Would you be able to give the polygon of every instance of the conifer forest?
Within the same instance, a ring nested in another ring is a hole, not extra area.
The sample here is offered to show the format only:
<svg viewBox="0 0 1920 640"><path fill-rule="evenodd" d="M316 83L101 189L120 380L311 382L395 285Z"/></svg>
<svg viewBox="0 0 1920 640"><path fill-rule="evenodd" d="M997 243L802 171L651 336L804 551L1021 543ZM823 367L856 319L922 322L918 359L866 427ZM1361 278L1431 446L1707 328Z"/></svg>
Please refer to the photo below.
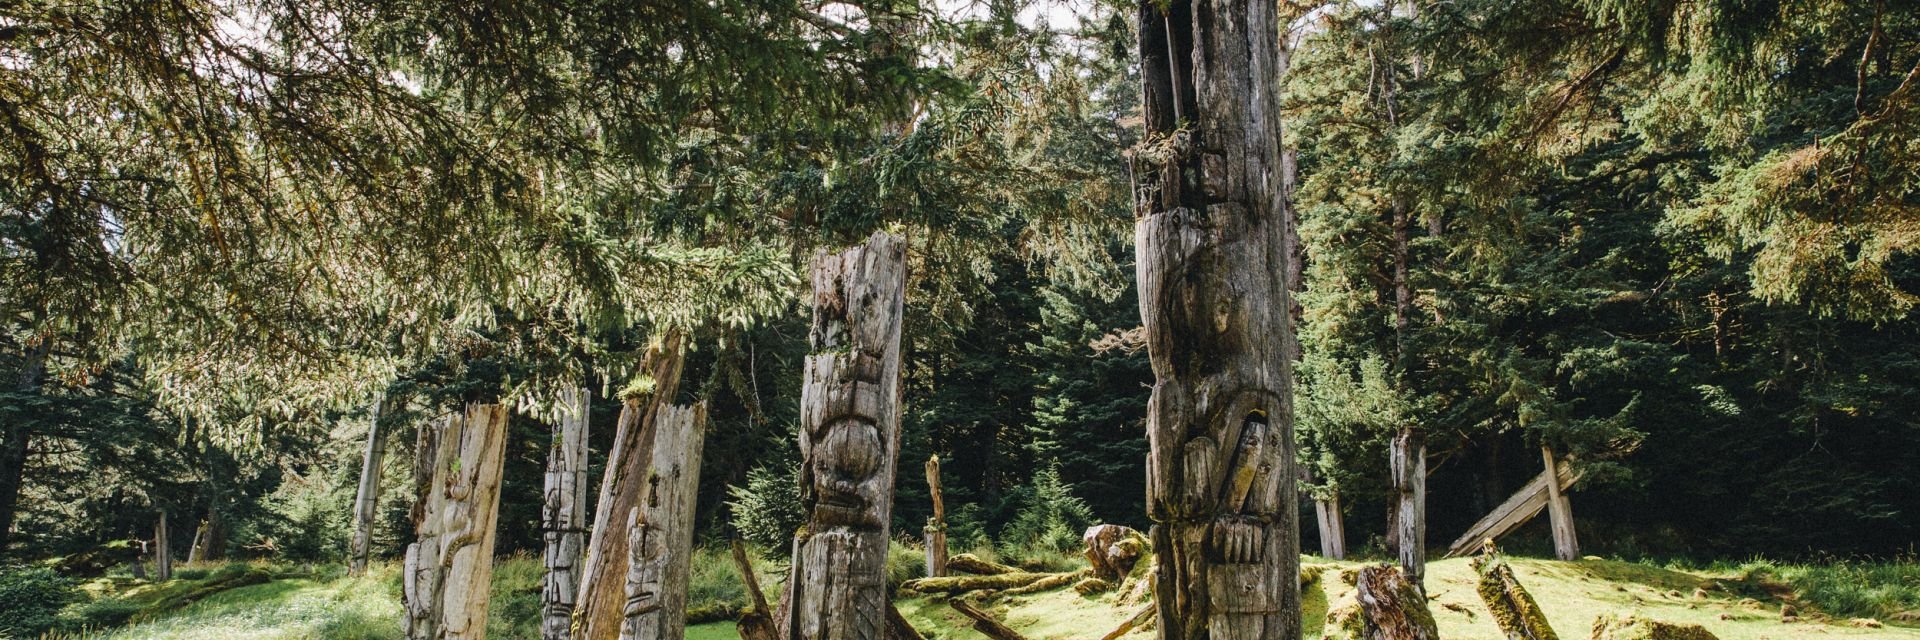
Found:
<svg viewBox="0 0 1920 640"><path fill-rule="evenodd" d="M1788 640L1920 640L1920 0L0 0L0 640Z"/></svg>

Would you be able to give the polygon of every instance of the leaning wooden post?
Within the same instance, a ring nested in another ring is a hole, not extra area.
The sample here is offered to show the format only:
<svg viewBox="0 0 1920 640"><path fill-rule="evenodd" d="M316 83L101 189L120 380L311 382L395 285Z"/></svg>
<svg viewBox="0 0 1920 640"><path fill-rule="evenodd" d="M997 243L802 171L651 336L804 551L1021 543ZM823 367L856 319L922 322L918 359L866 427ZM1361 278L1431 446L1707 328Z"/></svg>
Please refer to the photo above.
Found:
<svg viewBox="0 0 1920 640"><path fill-rule="evenodd" d="M683 331L669 326L647 350L641 367L653 387L647 393L625 398L599 492L575 614L575 637L584 640L605 640L617 637L624 620L626 578L628 570L628 515L637 507L651 464L658 414L677 395L684 364L686 336Z"/></svg>
<svg viewBox="0 0 1920 640"><path fill-rule="evenodd" d="M1315 505L1318 528L1320 535L1322 555L1328 559L1339 560L1345 559L1345 551L1344 528L1340 495L1336 489L1329 491L1324 498L1316 498Z"/></svg>
<svg viewBox="0 0 1920 640"><path fill-rule="evenodd" d="M425 494L416 524L417 542L408 546L402 580L407 637L412 640L481 640L485 637L500 486L504 462L507 410L503 405L473 403L436 426Z"/></svg>
<svg viewBox="0 0 1920 640"><path fill-rule="evenodd" d="M672 405L662 407L656 421L656 435L647 477L643 483L641 499L628 518L629 554L620 640L679 640L685 636L685 621L695 512L706 419L706 404L702 402L692 406Z"/></svg>
<svg viewBox="0 0 1920 640"><path fill-rule="evenodd" d="M363 454L363 462L353 510L354 531L349 550L348 576L365 575L369 559L371 543L383 471L385 433L381 424L383 405L377 401L371 408L366 444Z"/></svg>
<svg viewBox="0 0 1920 640"><path fill-rule="evenodd" d="M168 530L167 513L162 509L156 522L154 535L155 579L159 581L170 581L172 576L172 562Z"/></svg>
<svg viewBox="0 0 1920 640"><path fill-rule="evenodd" d="M1130 154L1136 199L1136 250L1141 312L1156 381L1148 409L1148 498L1158 579L1156 589L1162 640L1291 640L1301 636L1296 488L1291 403L1287 230L1279 148L1278 29L1275 3L1256 0L1143 0L1139 3L1145 138Z"/></svg>
<svg viewBox="0 0 1920 640"><path fill-rule="evenodd" d="M1399 564L1410 583L1424 594L1424 571L1426 559L1425 536L1425 488L1427 472L1424 434L1416 428L1401 428L1390 445L1390 467L1395 498L1394 536Z"/></svg>
<svg viewBox="0 0 1920 640"><path fill-rule="evenodd" d="M543 640L569 640L572 632L572 619L581 579L577 567L583 560L586 530L589 394L586 388L573 388L561 392L559 399L561 414L550 446L544 487L545 491L542 518L545 568L541 632Z"/></svg>
<svg viewBox="0 0 1920 640"><path fill-rule="evenodd" d="M926 573L930 577L942 577L947 575L948 551L940 475L940 462L938 456L934 455L927 461L925 469L933 506L933 513L925 530Z"/></svg>
<svg viewBox="0 0 1920 640"><path fill-rule="evenodd" d="M1549 496L1547 507L1557 558L1563 561L1573 561L1579 558L1577 537L1572 514L1570 500L1560 489L1558 462L1551 448L1543 444L1541 449L1545 466Z"/></svg>
<svg viewBox="0 0 1920 640"><path fill-rule="evenodd" d="M885 569L893 483L900 438L900 342L906 267L903 241L893 236L877 232L865 243L837 254L816 256L812 269L813 324L810 334L811 354L806 358L801 413L802 486L811 518L796 540L791 574L779 618L785 640L877 640L885 634L887 598Z"/></svg>

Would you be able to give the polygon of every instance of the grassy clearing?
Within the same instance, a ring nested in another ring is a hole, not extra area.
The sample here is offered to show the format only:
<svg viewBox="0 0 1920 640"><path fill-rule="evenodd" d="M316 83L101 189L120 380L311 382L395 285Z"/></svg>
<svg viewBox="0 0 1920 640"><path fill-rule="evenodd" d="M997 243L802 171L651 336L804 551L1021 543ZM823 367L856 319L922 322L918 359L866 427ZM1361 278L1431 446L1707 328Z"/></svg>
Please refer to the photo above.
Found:
<svg viewBox="0 0 1920 640"><path fill-rule="evenodd" d="M1513 557L1512 566L1563 638L1583 638L1599 616L1631 613L1663 621L1701 624L1724 640L1786 640L1794 638L1920 640L1914 621L1898 616L1920 603L1920 567L1913 562L1782 565L1760 562L1695 569L1592 559L1569 563ZM148 640L253 638L350 640L399 638L401 616L395 567L383 565L367 578L350 579L322 572L321 577L298 577L219 592L164 616L149 616L129 627L95 634L69 634L59 639ZM997 601L985 607L1034 640L1085 640L1103 635L1136 610L1119 606L1115 593L1086 597L1065 589ZM1429 565L1429 589L1442 636L1451 640L1503 640L1473 589L1475 575L1465 560L1442 560ZM488 637L498 640L536 639L541 568L535 557L504 558L496 567ZM697 606L720 609L744 604L744 595L731 571L730 559L719 550L705 550L696 562L692 588ZM980 636L939 598L913 598L896 601L904 616L931 640L979 640ZM1337 562L1304 592L1306 639L1319 638L1328 603L1350 588L1340 574L1363 565ZM688 640L737 640L733 622L726 620L689 624ZM150 585L117 597L154 603L202 581L175 581L189 584ZM778 598L778 566L763 561L755 563L770 597ZM1790 603L1802 613L1798 622L1782 623L1779 609ZM1881 629L1855 626L1849 619L1872 617L1885 624ZM1155 631L1142 628L1125 640L1149 640Z"/></svg>

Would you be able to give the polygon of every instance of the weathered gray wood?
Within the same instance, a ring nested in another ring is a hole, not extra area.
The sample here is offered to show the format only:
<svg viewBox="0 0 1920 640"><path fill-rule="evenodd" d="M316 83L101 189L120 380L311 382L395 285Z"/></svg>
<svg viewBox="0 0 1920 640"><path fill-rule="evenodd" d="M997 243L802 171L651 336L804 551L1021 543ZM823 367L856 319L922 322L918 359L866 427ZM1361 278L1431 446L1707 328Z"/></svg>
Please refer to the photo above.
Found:
<svg viewBox="0 0 1920 640"><path fill-rule="evenodd" d="M1137 270L1141 314L1156 382L1148 408L1148 492L1162 640L1292 640L1301 634L1296 490L1291 409L1290 308L1285 274L1290 272L1278 109L1278 20L1275 3L1252 0L1141 0L1138 12L1146 138L1130 154L1135 193Z"/></svg>
<svg viewBox="0 0 1920 640"><path fill-rule="evenodd" d="M1095 577L1106 581L1117 581L1131 573L1136 563L1148 554L1150 544L1144 535L1128 527L1110 524L1090 526L1083 534L1084 554Z"/></svg>
<svg viewBox="0 0 1920 640"><path fill-rule="evenodd" d="M589 391L583 387L562 391L558 401L562 409L559 422L555 426L546 469L542 521L546 575L543 582L542 640L568 640L572 634L572 621L581 582L579 567L585 552L587 494Z"/></svg>
<svg viewBox="0 0 1920 640"><path fill-rule="evenodd" d="M657 415L648 476L644 479L640 501L629 516L629 557L620 640L679 640L684 637L687 599L695 511L706 422L706 404L702 402L691 406L667 405Z"/></svg>
<svg viewBox="0 0 1920 640"><path fill-rule="evenodd" d="M1356 581L1355 601L1359 609L1357 617L1348 621L1341 632L1327 637L1349 637L1353 640L1439 640L1438 630L1422 591L1406 577L1402 568L1386 565L1361 568Z"/></svg>
<svg viewBox="0 0 1920 640"><path fill-rule="evenodd" d="M737 539L730 542L733 560L750 598L750 610L743 613L737 625L737 629L742 640L777 640L778 632L773 623L773 614L751 563L744 545Z"/></svg>
<svg viewBox="0 0 1920 640"><path fill-rule="evenodd" d="M501 479L504 463L507 410L503 405L471 403L460 413L452 415L437 425L426 493L422 498L421 518L415 522L417 541L408 547L403 574L403 600L407 614L406 633L411 640L481 640L485 637Z"/></svg>
<svg viewBox="0 0 1920 640"><path fill-rule="evenodd" d="M956 598L948 601L950 607L973 621L972 628L993 640L1027 640L1023 635L1002 623L991 615L981 610L964 600Z"/></svg>
<svg viewBox="0 0 1920 640"><path fill-rule="evenodd" d="M1523 525L1543 509L1550 497L1546 489L1547 474L1543 472L1476 523L1449 545L1447 557L1460 557L1478 550L1482 542L1489 540L1497 541ZM1580 474L1572 469L1572 465L1559 465L1556 471L1559 485L1563 490L1579 480Z"/></svg>
<svg viewBox="0 0 1920 640"><path fill-rule="evenodd" d="M865 243L836 254L817 255L812 266L813 319L802 394L800 445L803 459L802 482L810 517L803 534L796 538L796 550L782 615L784 640L879 640L885 634L887 597L885 567L893 486L900 440L900 341L906 266L904 242L894 236L877 232Z"/></svg>
<svg viewBox="0 0 1920 640"><path fill-rule="evenodd" d="M938 455L931 456L926 464L925 470L933 507L933 513L925 530L926 576L931 577L942 577L947 575L948 551L946 535L946 524L940 477L940 461Z"/></svg>
<svg viewBox="0 0 1920 640"><path fill-rule="evenodd" d="M600 487L575 616L576 637L585 640L605 640L617 637L625 619L625 586L629 559L627 517L638 504L649 473L655 437L655 423L661 411L677 395L684 364L686 337L682 331L668 327L646 353L641 367L654 386L645 396L626 398L617 425L615 437Z"/></svg>
<svg viewBox="0 0 1920 640"><path fill-rule="evenodd" d="M1419 429L1401 428L1390 445L1390 464L1396 508L1394 522L1397 559L1409 582L1424 593L1424 573L1426 558L1425 533L1425 492L1427 471L1424 435Z"/></svg>
<svg viewBox="0 0 1920 640"><path fill-rule="evenodd" d="M172 577L172 562L167 517L166 511L161 510L156 521L154 539L155 577L157 581L169 581Z"/></svg>
<svg viewBox="0 0 1920 640"><path fill-rule="evenodd" d="M349 549L348 576L364 575L367 568L384 465L385 433L382 427L382 404L377 402L371 407L367 437L363 453L363 462L353 509L354 530Z"/></svg>
<svg viewBox="0 0 1920 640"><path fill-rule="evenodd" d="M1102 637L1101 640L1116 640L1153 619L1157 614L1157 607L1153 605L1147 605L1131 616L1114 629Z"/></svg>
<svg viewBox="0 0 1920 640"><path fill-rule="evenodd" d="M1332 492L1324 499L1315 500L1315 506L1322 556L1334 560L1345 559L1346 551L1344 533L1344 523L1340 498L1338 492Z"/></svg>
<svg viewBox="0 0 1920 640"><path fill-rule="evenodd" d="M1557 558L1564 561L1571 561L1579 559L1578 545L1570 501L1557 483L1545 483L1549 496L1547 507ZM1545 468L1544 474L1558 476L1559 464L1551 448L1543 445L1541 449Z"/></svg>

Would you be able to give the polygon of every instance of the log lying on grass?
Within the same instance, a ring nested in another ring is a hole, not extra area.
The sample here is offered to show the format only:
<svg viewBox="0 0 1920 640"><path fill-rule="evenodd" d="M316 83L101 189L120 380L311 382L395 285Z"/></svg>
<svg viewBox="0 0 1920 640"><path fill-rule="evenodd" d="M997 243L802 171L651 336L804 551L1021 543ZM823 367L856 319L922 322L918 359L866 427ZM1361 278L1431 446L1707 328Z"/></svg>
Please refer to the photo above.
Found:
<svg viewBox="0 0 1920 640"><path fill-rule="evenodd" d="M1017 568L984 560L970 553L957 555L949 558L946 565L950 574L954 572L978 575L995 575L1022 572Z"/></svg>
<svg viewBox="0 0 1920 640"><path fill-rule="evenodd" d="M1509 640L1558 640L1544 614L1531 596L1519 582L1513 571L1490 539L1483 543L1482 552L1470 562L1480 577L1476 590L1491 612L1496 623Z"/></svg>
<svg viewBox="0 0 1920 640"><path fill-rule="evenodd" d="M1329 613L1323 638L1348 640L1439 640L1436 624L1427 606L1426 599L1401 568L1384 564L1360 569L1356 578L1353 598Z"/></svg>
<svg viewBox="0 0 1920 640"><path fill-rule="evenodd" d="M1596 619L1592 632L1591 640L1719 640L1716 636L1699 625L1667 623L1634 616L1603 616Z"/></svg>
<svg viewBox="0 0 1920 640"><path fill-rule="evenodd" d="M1156 617L1158 609L1157 605L1149 604L1133 615L1113 630L1101 638L1101 640L1116 640L1135 629L1147 623Z"/></svg>
<svg viewBox="0 0 1920 640"><path fill-rule="evenodd" d="M1003 624L989 614L962 600L957 599L948 601L951 607L974 621L972 628L994 640L1027 640L1024 636Z"/></svg>
<svg viewBox="0 0 1920 640"><path fill-rule="evenodd" d="M742 640L777 640L778 632L773 623L771 610L752 567L743 544L737 539L731 542L732 558L750 598L750 609L743 613L737 624L738 631Z"/></svg>
<svg viewBox="0 0 1920 640"><path fill-rule="evenodd" d="M981 590L1005 591L1024 588L1037 584L1052 585L1038 590L1065 587L1085 574L1081 572L1061 573L1044 573L1015 572L989 575L962 575L916 579L907 581L900 586L906 590L925 594L940 593L955 595ZM1018 593L1029 593L1033 591L1022 591Z"/></svg>

